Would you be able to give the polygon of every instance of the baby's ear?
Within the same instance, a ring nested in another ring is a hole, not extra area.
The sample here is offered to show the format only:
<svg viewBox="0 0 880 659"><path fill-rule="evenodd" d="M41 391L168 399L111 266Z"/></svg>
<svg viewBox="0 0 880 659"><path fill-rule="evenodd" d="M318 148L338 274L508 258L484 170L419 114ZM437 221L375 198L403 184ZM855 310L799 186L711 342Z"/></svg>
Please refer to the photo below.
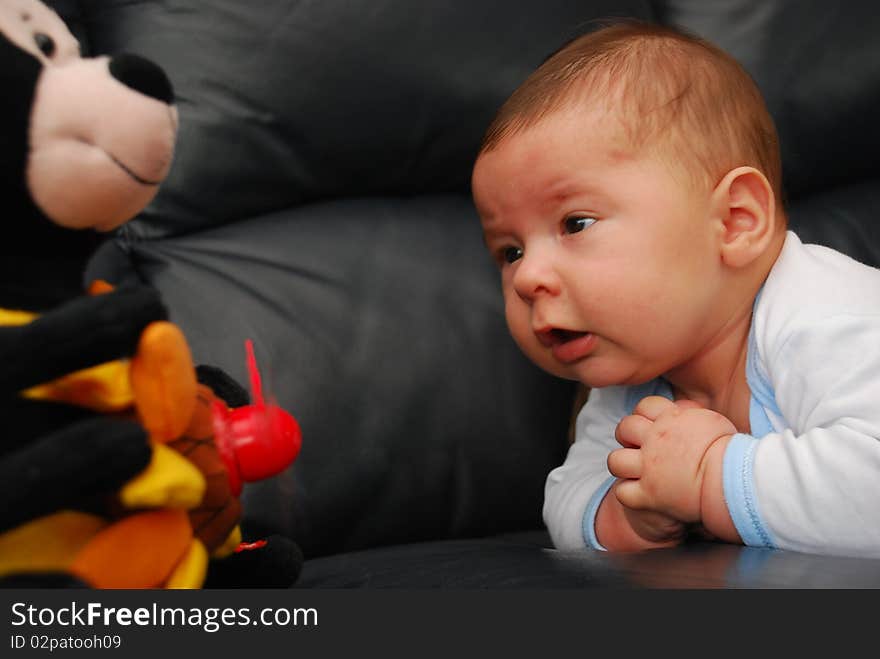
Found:
<svg viewBox="0 0 880 659"><path fill-rule="evenodd" d="M721 253L724 263L732 267L745 267L766 251L782 225L776 221L775 197L770 183L760 171L752 167L743 166L734 169L727 173L713 191L712 196L713 215L721 220Z"/></svg>

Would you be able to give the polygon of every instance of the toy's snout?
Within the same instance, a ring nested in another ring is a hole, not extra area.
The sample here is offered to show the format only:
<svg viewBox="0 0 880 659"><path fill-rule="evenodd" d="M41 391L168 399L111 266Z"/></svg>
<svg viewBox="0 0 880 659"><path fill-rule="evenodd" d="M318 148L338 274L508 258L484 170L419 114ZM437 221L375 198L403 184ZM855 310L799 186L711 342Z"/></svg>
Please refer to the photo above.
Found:
<svg viewBox="0 0 880 659"><path fill-rule="evenodd" d="M149 97L169 105L174 104L174 95L172 86L166 74L160 67L149 60L133 54L121 54L113 57L109 63L109 71L114 78L128 87Z"/></svg>
<svg viewBox="0 0 880 659"><path fill-rule="evenodd" d="M170 169L176 138L178 119L171 82L159 66L137 55L122 54L111 58L73 59L44 67L36 84L30 124L26 179L31 198L48 219L61 226L74 229L92 228L102 231L111 230L135 216L153 199Z"/></svg>

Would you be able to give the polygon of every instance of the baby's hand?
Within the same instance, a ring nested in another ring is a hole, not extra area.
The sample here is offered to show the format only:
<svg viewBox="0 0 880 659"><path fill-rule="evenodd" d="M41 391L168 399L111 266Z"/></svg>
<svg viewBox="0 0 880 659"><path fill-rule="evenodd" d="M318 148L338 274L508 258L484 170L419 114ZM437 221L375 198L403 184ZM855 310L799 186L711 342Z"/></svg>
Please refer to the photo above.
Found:
<svg viewBox="0 0 880 659"><path fill-rule="evenodd" d="M684 523L700 522L703 479L707 465L706 456L711 446L718 440L729 437L737 432L732 422L719 413L703 408L693 401L673 401L653 395L640 401L633 414L622 419L616 429L616 439L624 447L609 454L608 467L613 475L624 480L615 486L614 493L624 507L636 510L649 510L664 514Z"/></svg>

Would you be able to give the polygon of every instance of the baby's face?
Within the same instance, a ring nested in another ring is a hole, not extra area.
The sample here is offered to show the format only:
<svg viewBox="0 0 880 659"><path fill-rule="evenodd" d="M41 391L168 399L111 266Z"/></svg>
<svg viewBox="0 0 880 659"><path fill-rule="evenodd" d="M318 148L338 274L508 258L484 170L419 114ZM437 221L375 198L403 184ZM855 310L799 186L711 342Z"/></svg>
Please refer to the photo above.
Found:
<svg viewBox="0 0 880 659"><path fill-rule="evenodd" d="M509 137L477 160L472 179L474 197L482 222L486 242L501 271L506 317L511 333L523 352L546 371L593 387L641 383L662 374L694 357L697 348L710 342L706 327L718 327L717 298L724 282L718 248L718 224L710 221L709 192L697 195L658 158L628 154L619 137L619 123L598 111L587 116L561 110L522 132Z"/></svg>

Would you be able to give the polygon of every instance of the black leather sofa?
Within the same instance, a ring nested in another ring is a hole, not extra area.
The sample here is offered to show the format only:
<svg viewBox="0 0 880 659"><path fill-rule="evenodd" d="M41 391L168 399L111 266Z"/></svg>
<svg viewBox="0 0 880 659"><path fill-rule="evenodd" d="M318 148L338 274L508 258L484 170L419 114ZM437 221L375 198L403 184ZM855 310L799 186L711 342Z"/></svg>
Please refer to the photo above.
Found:
<svg viewBox="0 0 880 659"><path fill-rule="evenodd" d="M58 0L53 3L92 53L128 51L148 56L167 69L176 91L182 123L174 167L154 204L100 249L89 272L121 282L135 278L157 286L192 345L197 362L218 365L245 383L243 339L253 338L273 395L299 418L304 435L302 454L285 474L246 489L245 534L285 533L300 543L307 560L297 587L593 588L597 587L879 587L880 562L775 552L702 543L658 552L612 555L589 551L565 554L551 549L540 518L545 475L565 458L575 387L539 372L519 354L504 326L497 275L484 250L469 192L469 171L483 130L500 103L548 53L601 18L627 16L684 26L717 42L744 63L764 90L782 136L787 201L793 227L808 241L824 243L880 266L880 171L875 111L880 105L880 11L867 3L767 0L645 2L640 0L473 0L469 2L233 0Z"/></svg>

